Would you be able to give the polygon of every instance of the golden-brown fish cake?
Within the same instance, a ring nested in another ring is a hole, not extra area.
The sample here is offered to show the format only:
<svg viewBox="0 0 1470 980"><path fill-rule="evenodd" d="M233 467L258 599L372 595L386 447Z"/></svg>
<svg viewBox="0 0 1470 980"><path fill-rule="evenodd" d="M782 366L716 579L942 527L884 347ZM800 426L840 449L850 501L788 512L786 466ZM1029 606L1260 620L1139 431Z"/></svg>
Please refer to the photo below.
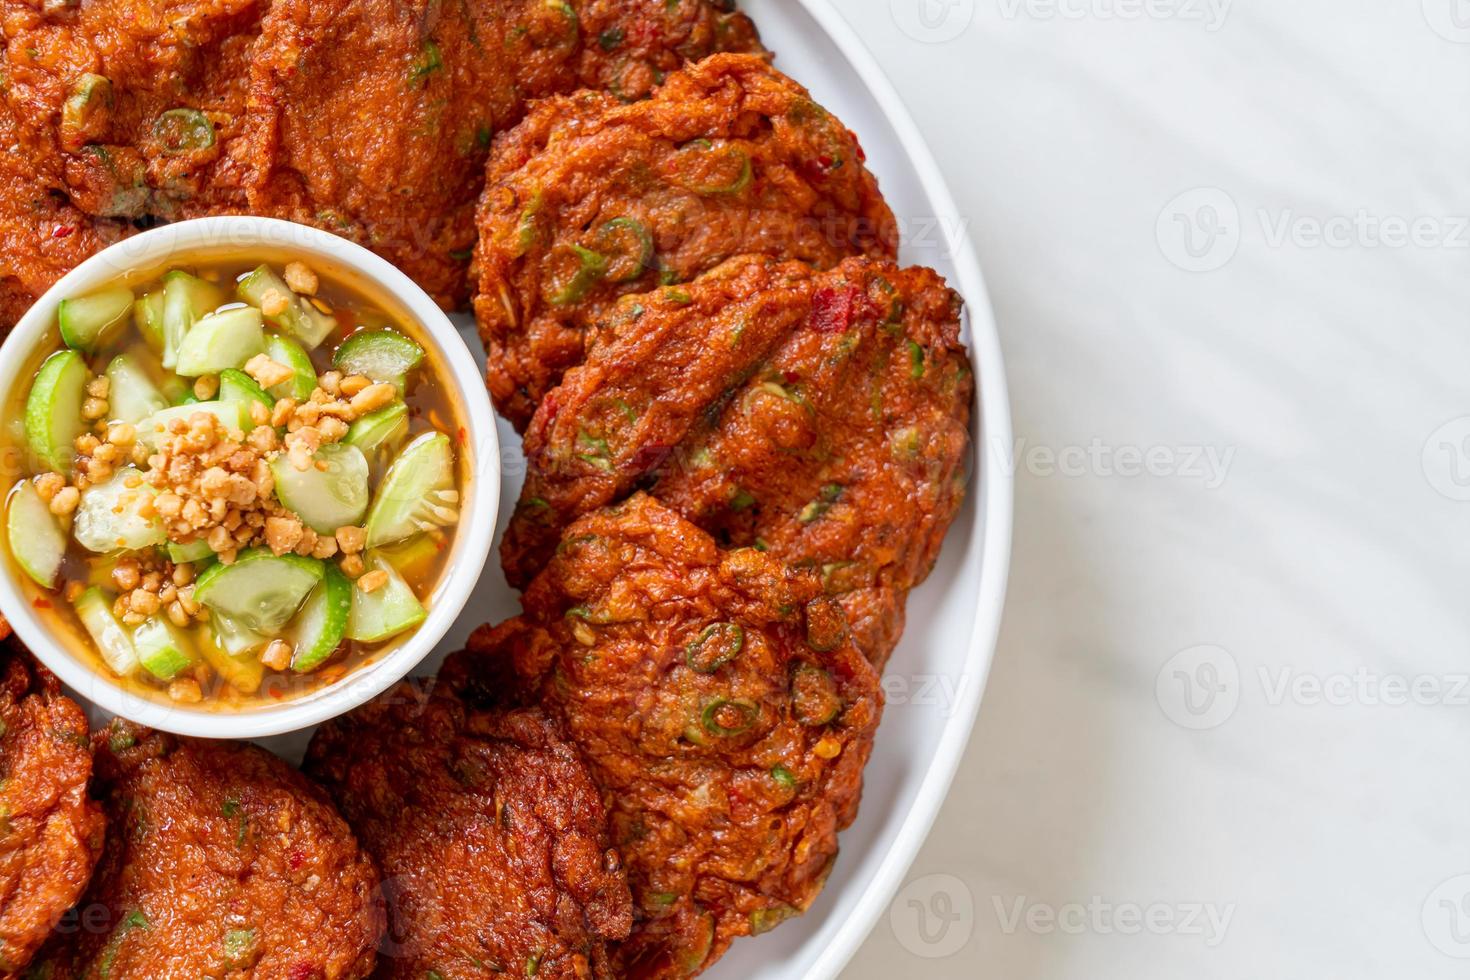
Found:
<svg viewBox="0 0 1470 980"><path fill-rule="evenodd" d="M82 894L102 851L105 826L102 810L87 793L93 766L86 718L79 706L61 694L59 682L12 639L0 646L0 978L18 977L57 924Z"/></svg>
<svg viewBox="0 0 1470 980"><path fill-rule="evenodd" d="M539 103L519 127L496 140L479 215L477 320L489 353L488 380L497 408L522 430L541 399L585 354L585 330L621 296L691 279L730 257L752 253L828 267L852 255L894 256L897 249L896 225L853 135L802 88L757 56L717 55L671 75L650 100L625 106L614 96L589 92Z"/></svg>
<svg viewBox="0 0 1470 980"><path fill-rule="evenodd" d="M642 487L729 546L758 546L786 562L818 569L828 593L843 600L859 646L881 667L902 630L903 596L927 576L963 496L972 377L960 334L960 299L935 272L856 257L825 273L755 257L731 261L690 284L623 299L607 316L586 361L545 398L524 438L529 473L502 547L502 560L512 585L524 586L542 569L569 521Z"/></svg>
<svg viewBox="0 0 1470 980"><path fill-rule="evenodd" d="M594 513L571 525L554 560L525 595L525 616L472 636L469 650L452 658L440 677L471 700L500 697L507 685L528 684L545 710L562 719L604 793L615 845L623 852L634 897L633 935L613 953L620 976L689 977L710 966L736 937L762 933L806 909L819 893L837 853L837 835L856 815L865 765L881 712L882 697L875 671L845 636L840 608L823 596L815 573L793 570L751 548L723 552L714 539L644 494Z"/></svg>
<svg viewBox="0 0 1470 980"><path fill-rule="evenodd" d="M609 976L606 943L626 938L632 922L631 901L619 854L611 846L601 797L578 753L547 714L536 706L469 708L448 690L428 691L417 682L402 684L375 701L319 728L312 741L305 768L331 794L388 881L391 947L380 961L377 978L536 976L548 980Z"/></svg>

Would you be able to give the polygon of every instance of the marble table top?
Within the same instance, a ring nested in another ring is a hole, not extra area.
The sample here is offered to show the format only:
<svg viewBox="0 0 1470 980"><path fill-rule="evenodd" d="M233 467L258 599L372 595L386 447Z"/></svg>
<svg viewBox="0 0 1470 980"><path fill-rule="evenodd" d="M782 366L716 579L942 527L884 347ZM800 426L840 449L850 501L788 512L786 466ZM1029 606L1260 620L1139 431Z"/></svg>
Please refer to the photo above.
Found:
<svg viewBox="0 0 1470 980"><path fill-rule="evenodd" d="M898 86L939 156L983 261L1007 357L1017 435L1015 551L1007 615L981 717L952 794L904 889L845 976L1054 980L1470 977L1470 318L1470 1L1426 0L835 0Z"/></svg>

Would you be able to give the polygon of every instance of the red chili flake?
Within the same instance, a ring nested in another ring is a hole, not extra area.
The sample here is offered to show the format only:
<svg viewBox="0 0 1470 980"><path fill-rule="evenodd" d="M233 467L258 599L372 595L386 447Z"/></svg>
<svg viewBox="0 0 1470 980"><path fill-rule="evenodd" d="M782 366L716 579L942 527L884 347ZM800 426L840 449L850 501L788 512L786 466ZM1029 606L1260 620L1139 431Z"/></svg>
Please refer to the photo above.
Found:
<svg viewBox="0 0 1470 980"><path fill-rule="evenodd" d="M289 856L289 866L292 871L299 869L305 861L305 857L301 850L297 849L291 852Z"/></svg>
<svg viewBox="0 0 1470 980"><path fill-rule="evenodd" d="M849 129L848 131L856 150L857 157L860 162L866 162L867 156L859 138L855 132Z"/></svg>
<svg viewBox="0 0 1470 980"><path fill-rule="evenodd" d="M39 609L48 609L52 608L52 603L44 597L37 597L32 600L33 607Z"/></svg>
<svg viewBox="0 0 1470 980"><path fill-rule="evenodd" d="M468 435L466 429L462 426L458 428L457 433L459 442L462 446L467 444L468 440Z"/></svg>
<svg viewBox="0 0 1470 980"><path fill-rule="evenodd" d="M317 975L318 967L314 964L308 961L298 961L291 966L288 975L289 980L310 980Z"/></svg>
<svg viewBox="0 0 1470 980"><path fill-rule="evenodd" d="M284 692L276 689L273 689L269 692L271 697L276 699L280 699L284 697Z"/></svg>
<svg viewBox="0 0 1470 980"><path fill-rule="evenodd" d="M839 333L848 329L854 317L854 307L857 296L857 288L851 286L844 289L823 288L818 290L813 297L812 312L810 320L812 328L820 333Z"/></svg>
<svg viewBox="0 0 1470 980"><path fill-rule="evenodd" d="M783 372L783 380L790 384L798 383L801 379L800 373L795 371L788 370Z"/></svg>
<svg viewBox="0 0 1470 980"><path fill-rule="evenodd" d="M60 225L55 228L52 234L53 239L64 239L70 236L76 232L78 226L71 224L66 225Z"/></svg>

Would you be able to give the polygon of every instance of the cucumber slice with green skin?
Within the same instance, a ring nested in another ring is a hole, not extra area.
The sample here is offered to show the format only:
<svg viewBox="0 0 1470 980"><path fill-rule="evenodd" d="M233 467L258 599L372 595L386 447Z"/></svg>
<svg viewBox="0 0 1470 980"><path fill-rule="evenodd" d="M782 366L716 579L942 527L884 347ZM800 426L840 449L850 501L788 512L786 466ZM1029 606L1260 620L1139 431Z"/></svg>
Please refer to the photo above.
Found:
<svg viewBox="0 0 1470 980"><path fill-rule="evenodd" d="M324 573L322 561L294 555L275 556L268 548L258 547L242 552L233 564L212 566L196 580L194 596L195 600L228 617L247 629L267 635L275 635L294 616L309 593L321 579Z"/></svg>
<svg viewBox="0 0 1470 980"><path fill-rule="evenodd" d="M287 307L281 314L266 318L271 325L286 331L309 350L315 349L337 329L338 323L334 317L321 313L308 301L290 289L281 277L266 265L262 265L241 279L237 286L237 293L242 300L257 308L262 306L265 296L274 289L287 299Z"/></svg>
<svg viewBox="0 0 1470 980"><path fill-rule="evenodd" d="M140 664L132 636L113 614L112 605L101 588L92 587L84 591L73 603L76 614L97 648L99 654L110 669L119 676L129 676Z"/></svg>
<svg viewBox="0 0 1470 980"><path fill-rule="evenodd" d="M385 329L355 333L344 342L334 355L334 366L347 375L363 375L376 382L395 383L402 389L404 377L424 360L424 351L418 344L394 330Z"/></svg>
<svg viewBox="0 0 1470 980"><path fill-rule="evenodd" d="M349 639L365 643L381 642L415 627L425 620L427 613L411 589L390 563L378 555L370 554L367 561L368 571L383 570L388 576L388 582L371 593L364 592L354 584L351 609L347 633Z"/></svg>
<svg viewBox="0 0 1470 980"><path fill-rule="evenodd" d="M46 468L64 475L70 474L74 463L76 439L88 429L81 413L89 373L84 357L76 351L66 350L57 352L48 357L37 374L27 399L25 411L25 426L29 450Z"/></svg>
<svg viewBox="0 0 1470 980"><path fill-rule="evenodd" d="M212 558L216 555L205 539L201 538L186 544L180 544L170 541L166 546L169 559L176 564L193 563Z"/></svg>
<svg viewBox="0 0 1470 980"><path fill-rule="evenodd" d="M295 340L274 334L267 337L267 354L274 361L291 369L294 373L292 378L271 387L268 392L276 398L290 397L301 403L309 399L318 382L314 366L305 350Z"/></svg>
<svg viewBox="0 0 1470 980"><path fill-rule="evenodd" d="M167 433L173 421L182 420L187 423L194 414L201 412L212 415L228 430L244 433L249 421L244 406L238 402L207 401L170 407L155 413L136 425L137 439L149 447L153 446L161 436Z"/></svg>
<svg viewBox="0 0 1470 980"><path fill-rule="evenodd" d="M390 453L398 447L409 433L409 418L407 405L400 401L396 401L361 417L352 423L343 441L358 448L370 458L379 452Z"/></svg>
<svg viewBox="0 0 1470 980"><path fill-rule="evenodd" d="M87 560L88 571L87 578L87 586L109 590L116 589L112 576L113 572L117 566L121 556L115 555Z"/></svg>
<svg viewBox="0 0 1470 980"><path fill-rule="evenodd" d="M165 291L161 288L146 294L135 301L133 313L135 327L148 345L155 353L161 354L164 348L164 330L163 326Z"/></svg>
<svg viewBox="0 0 1470 980"><path fill-rule="evenodd" d="M241 307L208 315L198 320L186 335L178 351L175 371L182 377L195 377L243 367L251 358L266 351L263 321L259 310L249 307Z"/></svg>
<svg viewBox="0 0 1470 980"><path fill-rule="evenodd" d="M152 501L157 491L142 479L138 469L126 467L116 472L107 482L90 486L82 493L73 524L72 535L82 546L95 553L108 554L118 551L132 551L163 544L167 536L163 523L152 510ZM126 486L132 478L139 481L136 487Z"/></svg>
<svg viewBox="0 0 1470 980"><path fill-rule="evenodd" d="M109 380L109 407L112 420L136 425L140 421L168 407L168 402L147 373L129 354L123 354L113 359L106 369L106 375Z"/></svg>
<svg viewBox="0 0 1470 980"><path fill-rule="evenodd" d="M118 329L123 326L133 308L135 297L131 290L125 287L115 287L77 298L61 300L58 309L58 321L63 342L70 348L88 353L95 352L116 335Z"/></svg>
<svg viewBox="0 0 1470 980"><path fill-rule="evenodd" d="M320 534L332 535L340 527L360 525L370 499L368 462L360 449L337 442L320 447L313 456L313 463L326 463L324 471L314 464L304 471L296 469L286 454L277 455L270 465L275 482L275 492L283 505L297 514L307 525Z"/></svg>
<svg viewBox="0 0 1470 980"><path fill-rule="evenodd" d="M454 478L454 460L448 436L436 431L422 434L414 440L392 464L378 489L366 522L366 547L371 548L401 540L434 527L448 526L458 521L458 506Z"/></svg>
<svg viewBox="0 0 1470 980"><path fill-rule="evenodd" d="M220 373L219 400L224 403L238 403L243 407L246 432L256 427L250 414L252 404L259 403L269 412L274 406L276 400L250 377L241 371L233 369L226 369Z"/></svg>
<svg viewBox="0 0 1470 980"><path fill-rule="evenodd" d="M242 694L254 694L263 682L265 668L253 651L255 647L265 642L265 637L256 637L260 642L231 652L221 640L222 631L216 628L217 616L211 616L211 627L198 632L197 650L204 661L223 679Z"/></svg>
<svg viewBox="0 0 1470 980"><path fill-rule="evenodd" d="M353 603L353 585L335 564L327 564L321 581L308 598L297 620L295 636L295 653L290 667L299 674L314 671L335 653L345 639Z"/></svg>
<svg viewBox="0 0 1470 980"><path fill-rule="evenodd" d="M134 629L133 642L140 664L159 680L170 681L195 664L199 658L188 637L163 616L153 616Z"/></svg>
<svg viewBox="0 0 1470 980"><path fill-rule="evenodd" d="M196 322L224 303L224 295L218 287L204 280L179 270L173 270L164 275L163 336L164 341L162 359L163 367L173 370L177 365L178 355L186 337Z"/></svg>
<svg viewBox="0 0 1470 980"><path fill-rule="evenodd" d="M12 489L8 503L7 524L8 543L12 555L27 575L40 585L48 589L54 587L67 547L67 536L30 480L23 480Z"/></svg>

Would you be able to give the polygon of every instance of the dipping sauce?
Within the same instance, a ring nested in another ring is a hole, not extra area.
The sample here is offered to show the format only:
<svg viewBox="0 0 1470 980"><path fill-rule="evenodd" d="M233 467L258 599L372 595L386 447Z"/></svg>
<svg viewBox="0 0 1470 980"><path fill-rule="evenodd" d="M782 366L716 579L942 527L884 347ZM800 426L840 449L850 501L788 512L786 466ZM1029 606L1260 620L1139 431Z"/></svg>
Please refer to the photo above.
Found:
<svg viewBox="0 0 1470 980"><path fill-rule="evenodd" d="M3 450L20 471L6 498L6 544L28 595L96 666L147 697L233 709L308 693L379 657L421 624L446 563L465 484L461 422L438 365L418 340L416 326L391 317L362 293L326 279L302 262L261 263L258 256L163 273L65 300L57 312L58 339L42 351L31 387L8 395Z"/></svg>

